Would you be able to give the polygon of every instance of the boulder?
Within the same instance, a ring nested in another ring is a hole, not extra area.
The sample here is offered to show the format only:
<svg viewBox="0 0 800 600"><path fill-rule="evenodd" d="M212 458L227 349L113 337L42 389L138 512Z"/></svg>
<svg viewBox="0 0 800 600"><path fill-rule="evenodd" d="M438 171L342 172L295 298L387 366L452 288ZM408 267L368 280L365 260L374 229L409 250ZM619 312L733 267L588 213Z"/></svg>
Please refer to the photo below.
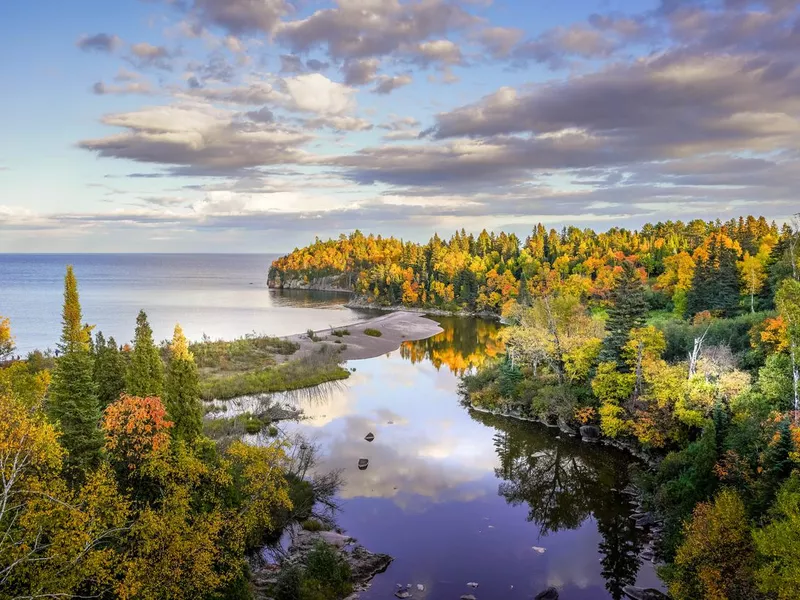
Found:
<svg viewBox="0 0 800 600"><path fill-rule="evenodd" d="M558 600L559 596L558 590L554 587L548 587L547 589L539 593L535 596L535 600Z"/></svg>
<svg viewBox="0 0 800 600"><path fill-rule="evenodd" d="M375 439L375 435L371 432L369 432L365 437L364 439L369 442L371 442Z"/></svg>
<svg viewBox="0 0 800 600"><path fill-rule="evenodd" d="M600 430L596 426L590 425L585 425L580 427L580 433L582 441L587 442L595 442L599 441L600 437Z"/></svg>
<svg viewBox="0 0 800 600"><path fill-rule="evenodd" d="M642 588L635 586L628 585L623 588L623 592L632 600L669 600L669 597L663 593L655 589L649 588Z"/></svg>
<svg viewBox="0 0 800 600"><path fill-rule="evenodd" d="M358 469L361 470L366 470L369 464L369 462L367 458L360 458L358 461Z"/></svg>
<svg viewBox="0 0 800 600"><path fill-rule="evenodd" d="M465 594L460 597L460 600L477 600L476 596L475 596L472 594Z"/></svg>

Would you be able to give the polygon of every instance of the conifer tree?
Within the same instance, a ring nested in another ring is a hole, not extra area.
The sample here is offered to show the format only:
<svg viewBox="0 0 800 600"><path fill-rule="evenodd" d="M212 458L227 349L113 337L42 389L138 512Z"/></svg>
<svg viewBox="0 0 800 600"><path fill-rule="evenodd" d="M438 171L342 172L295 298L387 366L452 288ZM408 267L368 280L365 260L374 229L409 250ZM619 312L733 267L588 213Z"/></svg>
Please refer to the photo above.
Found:
<svg viewBox="0 0 800 600"><path fill-rule="evenodd" d="M164 378L163 365L158 348L155 345L152 335L152 330L148 322L146 313L140 309L137 319L133 351L131 353L126 375L126 392L130 395L138 397L161 397L163 390Z"/></svg>
<svg viewBox="0 0 800 600"><path fill-rule="evenodd" d="M170 350L170 358L167 369L165 396L165 403L168 417L175 424L172 433L173 437L191 442L202 433L202 411L199 388L197 367L192 354L189 350L187 341L180 326L176 324Z"/></svg>
<svg viewBox="0 0 800 600"><path fill-rule="evenodd" d="M125 364L122 356L113 337L106 341L101 331L96 335L95 348L94 379L96 385L100 405L103 409L119 399L125 388Z"/></svg>
<svg viewBox="0 0 800 600"><path fill-rule="evenodd" d="M628 341L631 329L643 327L648 307L640 274L632 262L626 261L623 265L623 271L619 276L611 298L612 303L606 325L607 335L603 342L603 347L600 357L600 361L615 361L621 364L620 355L622 349Z"/></svg>
<svg viewBox="0 0 800 600"><path fill-rule="evenodd" d="M67 269L65 280L62 335L58 347L60 354L56 362L47 405L49 415L53 421L58 423L62 433L61 442L68 454L65 460L66 475L72 480L80 479L84 472L96 466L101 458L104 437L99 427L101 415L93 374L93 361L90 352L90 328L82 324L82 317L76 281L71 264Z"/></svg>
<svg viewBox="0 0 800 600"><path fill-rule="evenodd" d="M727 317L731 317L738 311L741 285L738 267L736 251L732 248L717 244L718 267L715 279L713 283L712 309Z"/></svg>

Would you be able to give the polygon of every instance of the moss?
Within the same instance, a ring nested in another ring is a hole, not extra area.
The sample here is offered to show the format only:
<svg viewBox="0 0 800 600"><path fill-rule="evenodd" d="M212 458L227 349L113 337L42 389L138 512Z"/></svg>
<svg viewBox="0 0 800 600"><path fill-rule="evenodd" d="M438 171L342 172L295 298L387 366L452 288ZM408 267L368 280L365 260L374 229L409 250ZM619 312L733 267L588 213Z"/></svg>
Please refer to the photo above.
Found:
<svg viewBox="0 0 800 600"><path fill-rule="evenodd" d="M364 330L364 334L368 336L375 337L381 337L383 333L379 330L372 328L367 328Z"/></svg>

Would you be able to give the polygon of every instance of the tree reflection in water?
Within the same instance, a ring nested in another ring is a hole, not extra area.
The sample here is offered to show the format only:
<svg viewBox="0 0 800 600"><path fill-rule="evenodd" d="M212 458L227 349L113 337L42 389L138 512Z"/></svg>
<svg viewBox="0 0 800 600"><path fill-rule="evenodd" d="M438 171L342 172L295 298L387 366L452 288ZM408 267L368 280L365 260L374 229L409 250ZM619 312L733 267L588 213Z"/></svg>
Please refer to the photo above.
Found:
<svg viewBox="0 0 800 600"><path fill-rule="evenodd" d="M502 327L498 322L489 320L459 317L432 316L445 331L424 340L403 342L400 349L401 356L414 364L429 360L437 370L446 365L453 374L461 375L471 368L480 366L503 351L504 346L498 335Z"/></svg>
<svg viewBox="0 0 800 600"><path fill-rule="evenodd" d="M539 527L542 534L577 528L588 518L594 517L602 540L598 547L607 589L615 600L623 599L622 587L634 584L641 563L638 554L644 541L643 536L630 517L632 511L628 496L620 492L629 483L628 466L631 461L627 456L604 447L582 443L573 438L556 439L555 434L535 425L477 412L471 411L472 418L497 430L494 442L500 465L494 472L500 480L499 493L513 506L528 504L528 519Z"/></svg>

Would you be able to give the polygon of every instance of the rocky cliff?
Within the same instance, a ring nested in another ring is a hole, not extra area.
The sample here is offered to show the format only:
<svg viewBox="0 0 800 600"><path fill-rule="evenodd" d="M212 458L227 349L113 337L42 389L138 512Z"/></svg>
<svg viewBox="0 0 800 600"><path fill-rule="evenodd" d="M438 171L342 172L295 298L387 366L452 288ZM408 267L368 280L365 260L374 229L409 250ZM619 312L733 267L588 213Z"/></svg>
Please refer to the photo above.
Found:
<svg viewBox="0 0 800 600"><path fill-rule="evenodd" d="M275 273L271 273L267 282L269 288L284 289L296 289L341 292L351 293L354 291L348 285L347 277L344 275L338 275L307 279L302 277L294 278L284 278L279 274Z"/></svg>

